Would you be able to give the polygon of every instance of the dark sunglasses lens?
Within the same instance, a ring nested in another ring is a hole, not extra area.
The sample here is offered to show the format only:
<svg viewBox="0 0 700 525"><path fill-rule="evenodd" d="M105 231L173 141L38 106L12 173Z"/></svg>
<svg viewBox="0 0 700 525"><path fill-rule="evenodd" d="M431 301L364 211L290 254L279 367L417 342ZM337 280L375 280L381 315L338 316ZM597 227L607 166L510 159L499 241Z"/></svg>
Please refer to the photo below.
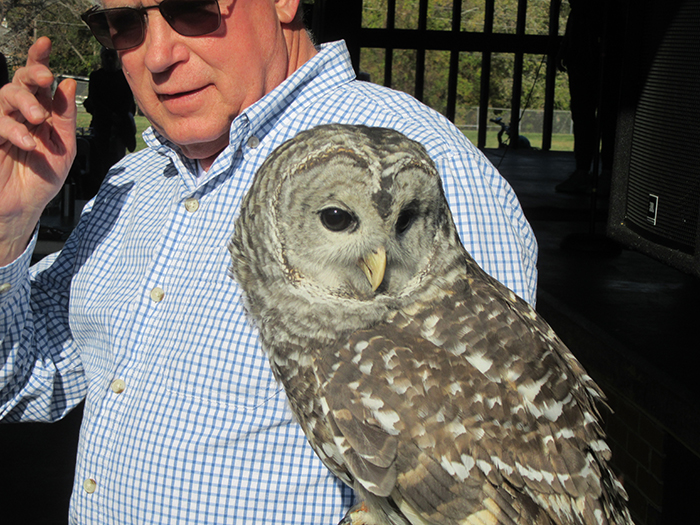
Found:
<svg viewBox="0 0 700 525"><path fill-rule="evenodd" d="M177 32L184 36L199 36L214 32L219 28L221 21L221 16L217 0L166 0L159 5L162 14L171 27Z"/></svg>
<svg viewBox="0 0 700 525"><path fill-rule="evenodd" d="M83 20L87 23L97 40L105 47L118 50L124 50L139 46L143 42L145 35L145 24L144 13L150 7L141 9L127 8L118 8L90 11L83 16ZM165 0L157 6L161 14L172 28L178 33L184 36L199 36L215 32L221 25L221 16L217 0Z"/></svg>
<svg viewBox="0 0 700 525"><path fill-rule="evenodd" d="M116 8L103 11L100 11L87 15L86 20L97 40L104 46L111 49L122 50L133 48L141 44L144 38L144 23L143 16L137 10L129 8Z"/></svg>

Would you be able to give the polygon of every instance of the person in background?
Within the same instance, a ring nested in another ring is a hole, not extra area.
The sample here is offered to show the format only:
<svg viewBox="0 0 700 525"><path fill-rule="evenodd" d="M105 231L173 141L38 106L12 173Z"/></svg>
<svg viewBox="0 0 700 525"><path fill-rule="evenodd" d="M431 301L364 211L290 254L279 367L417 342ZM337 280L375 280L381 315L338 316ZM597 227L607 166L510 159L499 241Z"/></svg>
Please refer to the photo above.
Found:
<svg viewBox="0 0 700 525"><path fill-rule="evenodd" d="M83 198L88 199L95 195L109 169L126 154L126 150L134 151L136 144L135 136L136 128L134 123L135 105L131 90L121 69L118 55L115 50L102 47L100 52L101 67L90 74L88 96L84 103L84 107L92 116L90 125L93 135L91 140L90 163L91 168L88 180L82 181Z"/></svg>
<svg viewBox="0 0 700 525"><path fill-rule="evenodd" d="M353 503L353 493L321 464L290 414L283 389L274 378L240 300L240 290L229 274L228 244L240 202L268 153L302 130L330 122L390 127L423 144L438 167L459 233L469 251L484 269L531 303L535 303L537 243L512 190L486 158L448 120L406 94L357 80L344 41L315 45L304 26L299 0L164 0L160 3L131 0L103 0L83 16L103 45L116 50L138 106L152 124L143 136L148 147L125 157L114 165L61 252L29 267L41 210L61 187L75 155L75 82L65 79L51 96L50 41L42 37L30 49L26 66L0 92L0 312L0 417L5 421L55 421L85 399L70 515L70 523L195 523L336 524Z"/></svg>
<svg viewBox="0 0 700 525"><path fill-rule="evenodd" d="M555 191L563 193L588 193L592 192L594 159L599 154L600 185L609 191L613 159L618 104L621 63L620 52L624 35L624 17L617 0L569 0L571 8L558 58L558 69L567 73L569 81L571 116L573 121L575 170L562 182L555 186Z"/></svg>
<svg viewBox="0 0 700 525"><path fill-rule="evenodd" d="M9 81L9 73L7 61L5 55L0 51L0 87L10 82Z"/></svg>

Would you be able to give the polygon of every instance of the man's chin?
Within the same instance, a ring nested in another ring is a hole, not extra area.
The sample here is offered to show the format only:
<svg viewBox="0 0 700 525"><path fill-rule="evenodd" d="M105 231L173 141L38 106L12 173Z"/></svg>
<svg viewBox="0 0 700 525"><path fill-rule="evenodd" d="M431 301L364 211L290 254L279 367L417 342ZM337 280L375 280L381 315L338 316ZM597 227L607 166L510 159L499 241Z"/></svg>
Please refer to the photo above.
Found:
<svg viewBox="0 0 700 525"><path fill-rule="evenodd" d="M199 133L194 133L191 126L187 126L186 129L170 129L158 125L158 123L152 122L153 127L165 138L180 148L183 154L187 157L193 159L201 160L217 156L220 152L228 146L229 138L229 128L227 127L224 133L208 133L203 130Z"/></svg>

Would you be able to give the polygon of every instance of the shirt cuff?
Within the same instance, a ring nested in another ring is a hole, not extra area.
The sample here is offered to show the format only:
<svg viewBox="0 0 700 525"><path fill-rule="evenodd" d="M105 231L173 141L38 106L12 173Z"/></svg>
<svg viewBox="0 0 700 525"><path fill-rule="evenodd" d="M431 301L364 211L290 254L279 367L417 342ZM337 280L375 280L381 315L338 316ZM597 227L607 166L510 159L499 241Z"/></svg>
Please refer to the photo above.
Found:
<svg viewBox="0 0 700 525"><path fill-rule="evenodd" d="M4 302L9 299L13 291L18 289L20 284L28 278L28 271L37 240L39 227L37 225L31 239L23 253L14 261L6 266L0 267L0 303Z"/></svg>

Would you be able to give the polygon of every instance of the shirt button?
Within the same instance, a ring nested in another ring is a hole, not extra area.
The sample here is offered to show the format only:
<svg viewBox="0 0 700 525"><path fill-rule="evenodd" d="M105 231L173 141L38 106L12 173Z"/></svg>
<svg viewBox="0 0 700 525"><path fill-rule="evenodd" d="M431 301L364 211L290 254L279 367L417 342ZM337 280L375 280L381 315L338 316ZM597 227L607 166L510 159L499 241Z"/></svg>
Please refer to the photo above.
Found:
<svg viewBox="0 0 700 525"><path fill-rule="evenodd" d="M96 489L97 485L94 479L86 479L83 484L83 487L86 492L90 494L94 493Z"/></svg>
<svg viewBox="0 0 700 525"><path fill-rule="evenodd" d="M159 287L155 287L151 290L150 294L150 298L155 302L160 302L163 298L165 293L163 289Z"/></svg>
<svg viewBox="0 0 700 525"><path fill-rule="evenodd" d="M7 292L11 289L11 284L7 283L2 283L4 284L0 284L0 294L3 294Z"/></svg>
<svg viewBox="0 0 700 525"><path fill-rule="evenodd" d="M188 198L187 200L186 198L184 205L187 211L189 212L193 212L197 211L199 207L199 203L197 199L193 198Z"/></svg>
<svg viewBox="0 0 700 525"><path fill-rule="evenodd" d="M249 148L253 149L257 148L260 142L258 138L256 136L252 136L248 139L247 144Z"/></svg>
<svg viewBox="0 0 700 525"><path fill-rule="evenodd" d="M112 391L116 394L120 394L124 391L126 387L125 382L121 379L116 379L110 384Z"/></svg>

